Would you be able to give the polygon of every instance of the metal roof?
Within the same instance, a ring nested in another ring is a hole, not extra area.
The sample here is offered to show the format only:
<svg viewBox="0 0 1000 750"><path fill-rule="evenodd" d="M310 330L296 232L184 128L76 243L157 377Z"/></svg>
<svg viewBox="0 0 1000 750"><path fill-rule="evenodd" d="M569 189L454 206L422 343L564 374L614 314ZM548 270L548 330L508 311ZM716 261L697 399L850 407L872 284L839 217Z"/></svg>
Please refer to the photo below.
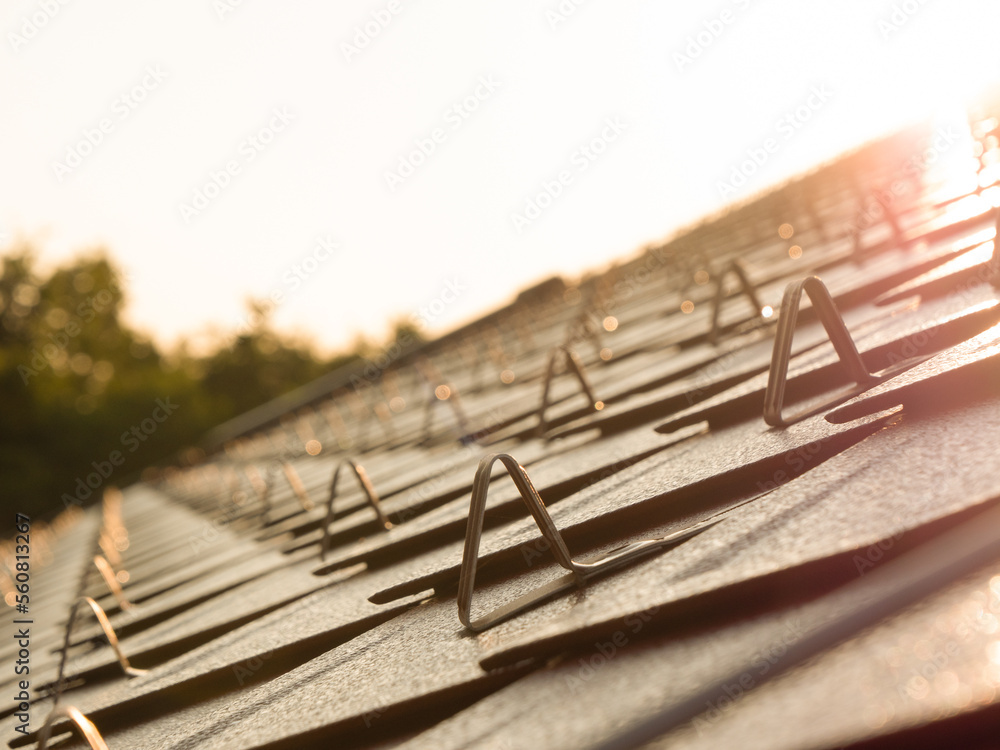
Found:
<svg viewBox="0 0 1000 750"><path fill-rule="evenodd" d="M108 748L412 748L991 747L1000 720L1000 261L993 242L1000 213L985 171L975 192L944 195L934 183L884 202L880 221L858 222L863 185L887 184L926 134L911 130L844 158L574 288L554 285L370 372L342 370L215 431L220 447L202 462L106 495L104 505L65 515L34 536L46 552L33 566L31 735L20 734L13 669L1 673L3 738L13 747L32 745L52 713L54 748L87 748L62 709L72 705L97 728ZM85 595L104 608L113 633L78 605ZM18 653L10 639L0 649L6 662Z"/></svg>

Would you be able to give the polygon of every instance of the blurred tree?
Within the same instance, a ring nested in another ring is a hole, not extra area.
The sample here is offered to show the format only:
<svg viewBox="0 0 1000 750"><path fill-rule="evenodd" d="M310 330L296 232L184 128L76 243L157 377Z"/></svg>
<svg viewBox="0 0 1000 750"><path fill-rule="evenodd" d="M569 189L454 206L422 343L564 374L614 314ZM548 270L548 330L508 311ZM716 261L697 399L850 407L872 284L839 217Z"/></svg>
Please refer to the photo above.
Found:
<svg viewBox="0 0 1000 750"><path fill-rule="evenodd" d="M182 377L164 371L156 348L121 323L125 280L100 252L53 272L46 280L36 275L34 254L24 247L3 260L0 296L0 388L4 408L0 414L0 474L4 490L2 526L7 524L15 511L31 514L72 502L82 504L98 498L105 482L118 482L188 438L193 427L184 420L149 421L159 398L178 397L192 390Z"/></svg>
<svg viewBox="0 0 1000 750"><path fill-rule="evenodd" d="M309 345L289 339L283 339L270 325L270 308L261 302L252 301L250 305L250 319L256 321L250 331L238 336L231 347L221 349L204 361L202 383L205 393L218 403L229 416L235 416L281 395L296 386L312 381L330 369L329 363L322 363Z"/></svg>
<svg viewBox="0 0 1000 750"><path fill-rule="evenodd" d="M358 356L346 353L324 363L309 344L278 335L261 305L254 308L256 324L229 345L198 359L183 347L166 356L149 339L122 323L127 281L100 250L70 263L43 278L36 270L36 256L28 246L19 246L3 257L0 283L0 530L12 527L15 511L34 516L100 500L105 483L128 484L145 465L170 460L186 447L194 444L212 427L314 379Z"/></svg>
<svg viewBox="0 0 1000 750"><path fill-rule="evenodd" d="M420 328L411 318L403 318L394 322L392 337L394 342L398 343L401 347L405 349L416 344L422 343L426 340Z"/></svg>

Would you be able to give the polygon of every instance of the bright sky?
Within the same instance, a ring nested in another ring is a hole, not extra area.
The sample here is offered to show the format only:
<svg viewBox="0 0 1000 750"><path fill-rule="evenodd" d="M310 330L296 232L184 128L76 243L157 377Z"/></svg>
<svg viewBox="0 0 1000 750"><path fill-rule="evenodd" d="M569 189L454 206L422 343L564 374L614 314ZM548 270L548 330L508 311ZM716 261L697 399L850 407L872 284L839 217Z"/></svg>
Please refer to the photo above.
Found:
<svg viewBox="0 0 1000 750"><path fill-rule="evenodd" d="M1000 74L1000 4L992 0L839 0L835 4L782 0L722 0L694 3L617 0L513 0L488 4L454 0L349 0L279 3L260 0L182 0L153 4L106 0L15 0L0 10L0 134L0 247L21 236L34 242L49 267L98 244L106 247L131 277L130 321L165 343L209 331L233 331L246 320L248 297L280 296L274 319L281 329L310 332L328 349L348 344L357 330L381 338L390 318L445 308L427 327L442 330L509 300L518 288L556 271L574 275L633 252L685 224L923 115L958 106ZM722 190L734 168L770 137L779 145L743 186Z"/></svg>

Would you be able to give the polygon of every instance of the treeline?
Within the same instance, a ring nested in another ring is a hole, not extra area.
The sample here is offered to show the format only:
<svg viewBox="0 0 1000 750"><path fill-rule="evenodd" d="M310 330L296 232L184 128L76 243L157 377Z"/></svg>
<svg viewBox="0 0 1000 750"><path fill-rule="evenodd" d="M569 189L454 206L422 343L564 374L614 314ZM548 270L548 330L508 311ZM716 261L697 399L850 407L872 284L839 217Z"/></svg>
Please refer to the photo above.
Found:
<svg viewBox="0 0 1000 750"><path fill-rule="evenodd" d="M13 525L14 512L40 516L77 503L85 505L100 498L105 483L126 483L148 464L176 461L214 426L363 356L366 347L328 359L321 358L310 343L290 339L274 331L262 307L251 318L259 322L231 337L209 355L193 356L183 347L163 353L148 337L121 322L128 289L119 271L103 252L73 261L43 277L31 248L20 248L3 257L0 279L0 412L0 530Z"/></svg>

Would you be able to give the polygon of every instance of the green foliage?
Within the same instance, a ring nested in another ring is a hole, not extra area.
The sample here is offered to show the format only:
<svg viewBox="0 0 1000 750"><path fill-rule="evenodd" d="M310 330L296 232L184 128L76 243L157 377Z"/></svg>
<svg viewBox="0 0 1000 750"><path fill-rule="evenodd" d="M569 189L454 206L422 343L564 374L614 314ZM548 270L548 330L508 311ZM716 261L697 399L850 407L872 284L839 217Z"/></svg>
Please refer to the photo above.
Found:
<svg viewBox="0 0 1000 750"><path fill-rule="evenodd" d="M102 252L82 258L42 278L36 270L36 258L30 248L20 247L2 259L0 285L0 529L12 525L15 511L33 516L54 513L73 503L85 505L100 499L105 484L126 484L150 463L173 461L181 449L194 444L212 427L314 379L357 355L340 355L329 362L320 361L310 345L284 338L273 330L264 314L254 328L207 356L193 357L183 349L167 355L140 333L122 324L121 313L126 302L127 282Z"/></svg>

